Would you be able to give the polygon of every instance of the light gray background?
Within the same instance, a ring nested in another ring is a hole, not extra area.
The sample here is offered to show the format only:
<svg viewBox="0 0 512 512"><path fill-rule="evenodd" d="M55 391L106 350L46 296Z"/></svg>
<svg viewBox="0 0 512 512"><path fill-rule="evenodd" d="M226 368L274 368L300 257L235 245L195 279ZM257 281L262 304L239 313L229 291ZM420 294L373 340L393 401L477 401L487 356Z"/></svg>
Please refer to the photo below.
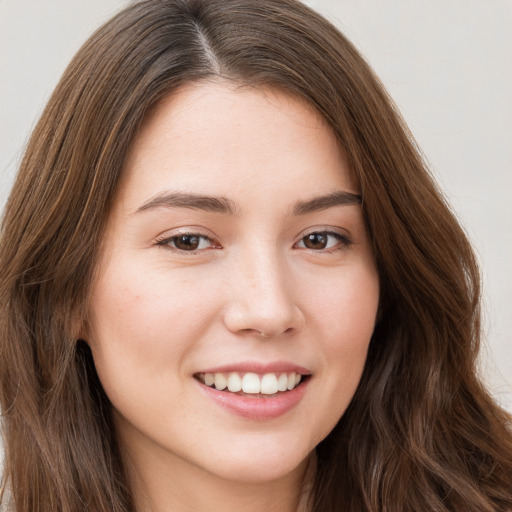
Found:
<svg viewBox="0 0 512 512"><path fill-rule="evenodd" d="M510 168L512 157L512 0L319 0L307 2L335 22L359 48L377 72L395 100L431 164L434 172L474 243L482 265L485 300L485 343L482 360L485 378L498 401L512 412L512 175ZM0 0L0 209L4 204L27 137L66 64L85 39L100 23L129 1L123 0Z"/></svg>

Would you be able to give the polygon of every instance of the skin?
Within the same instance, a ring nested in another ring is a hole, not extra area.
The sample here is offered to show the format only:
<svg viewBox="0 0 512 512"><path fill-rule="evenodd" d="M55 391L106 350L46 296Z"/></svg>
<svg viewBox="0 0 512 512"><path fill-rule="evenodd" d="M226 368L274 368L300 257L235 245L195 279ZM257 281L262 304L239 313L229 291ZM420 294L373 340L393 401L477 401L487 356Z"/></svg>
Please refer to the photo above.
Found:
<svg viewBox="0 0 512 512"><path fill-rule="evenodd" d="M326 205L297 213L297 203L341 191L358 194L358 188L331 131L313 109L298 99L277 90L236 87L224 81L188 84L163 100L147 119L130 150L105 237L101 262L91 297L90 325L84 336L91 348L100 380L113 405L116 427L133 484L138 511L235 511L294 511L310 454L344 413L359 383L376 318L379 296L378 277L359 203ZM243 418L219 406L206 395L194 375L208 368L244 361L265 363L278 360L306 367L312 374L301 402L279 418L262 421ZM233 212L213 211L197 205L172 206L159 199L169 193L194 194L228 200ZM191 233L201 237L184 241L200 241L195 250L185 250L174 237ZM310 245L306 235L325 232Z"/></svg>

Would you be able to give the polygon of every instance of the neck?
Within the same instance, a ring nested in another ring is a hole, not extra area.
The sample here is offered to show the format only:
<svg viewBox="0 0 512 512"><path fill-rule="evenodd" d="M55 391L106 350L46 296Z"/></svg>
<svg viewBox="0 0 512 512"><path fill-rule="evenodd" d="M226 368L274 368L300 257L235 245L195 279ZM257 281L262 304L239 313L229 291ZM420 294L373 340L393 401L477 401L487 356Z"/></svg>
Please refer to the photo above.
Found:
<svg viewBox="0 0 512 512"><path fill-rule="evenodd" d="M277 478L246 481L227 479L201 468L187 460L157 449L138 446L135 450L133 445L121 443L132 448L123 454L136 512L201 512L205 510L212 512L283 512L294 512L305 510L301 493L304 486L306 470L315 465L310 463L310 457L303 460L290 472Z"/></svg>
<svg viewBox="0 0 512 512"><path fill-rule="evenodd" d="M200 512L206 510L210 512L273 512L297 512L300 496L308 461L306 460L292 472L278 479L264 482L245 482L229 481L195 467L184 461L178 462L174 461L173 466L164 470L160 467L152 467L151 463L135 469L131 463L130 478L132 486L136 512Z"/></svg>

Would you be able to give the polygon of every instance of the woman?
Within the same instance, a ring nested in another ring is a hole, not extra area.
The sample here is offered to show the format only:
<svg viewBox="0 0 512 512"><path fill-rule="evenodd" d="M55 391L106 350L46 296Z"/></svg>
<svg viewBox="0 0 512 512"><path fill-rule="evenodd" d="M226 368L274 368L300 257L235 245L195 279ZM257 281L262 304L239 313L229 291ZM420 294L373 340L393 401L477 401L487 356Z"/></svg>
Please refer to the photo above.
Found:
<svg viewBox="0 0 512 512"><path fill-rule="evenodd" d="M503 511L511 509L512 440L509 417L496 406L475 376L479 334L479 278L472 250L427 172L411 138L379 82L350 43L322 18L294 0L146 1L133 4L94 34L70 64L33 134L6 209L0 249L1 398L5 444L4 500L16 511L284 510L346 511Z"/></svg>

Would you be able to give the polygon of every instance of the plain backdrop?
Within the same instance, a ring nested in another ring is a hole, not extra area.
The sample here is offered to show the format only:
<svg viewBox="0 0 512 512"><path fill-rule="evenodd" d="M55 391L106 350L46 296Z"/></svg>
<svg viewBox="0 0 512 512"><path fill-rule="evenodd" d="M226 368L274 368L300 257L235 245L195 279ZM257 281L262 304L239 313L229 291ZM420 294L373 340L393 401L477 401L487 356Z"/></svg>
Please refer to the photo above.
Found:
<svg viewBox="0 0 512 512"><path fill-rule="evenodd" d="M512 0L319 0L305 2L323 13L345 32L366 57L394 98L431 165L433 171L475 245L481 263L484 282L485 331L482 370L489 387L499 402L512 412L512 21ZM0 0L0 210L4 205L27 138L46 101L72 55L99 24L129 2L124 0Z"/></svg>

